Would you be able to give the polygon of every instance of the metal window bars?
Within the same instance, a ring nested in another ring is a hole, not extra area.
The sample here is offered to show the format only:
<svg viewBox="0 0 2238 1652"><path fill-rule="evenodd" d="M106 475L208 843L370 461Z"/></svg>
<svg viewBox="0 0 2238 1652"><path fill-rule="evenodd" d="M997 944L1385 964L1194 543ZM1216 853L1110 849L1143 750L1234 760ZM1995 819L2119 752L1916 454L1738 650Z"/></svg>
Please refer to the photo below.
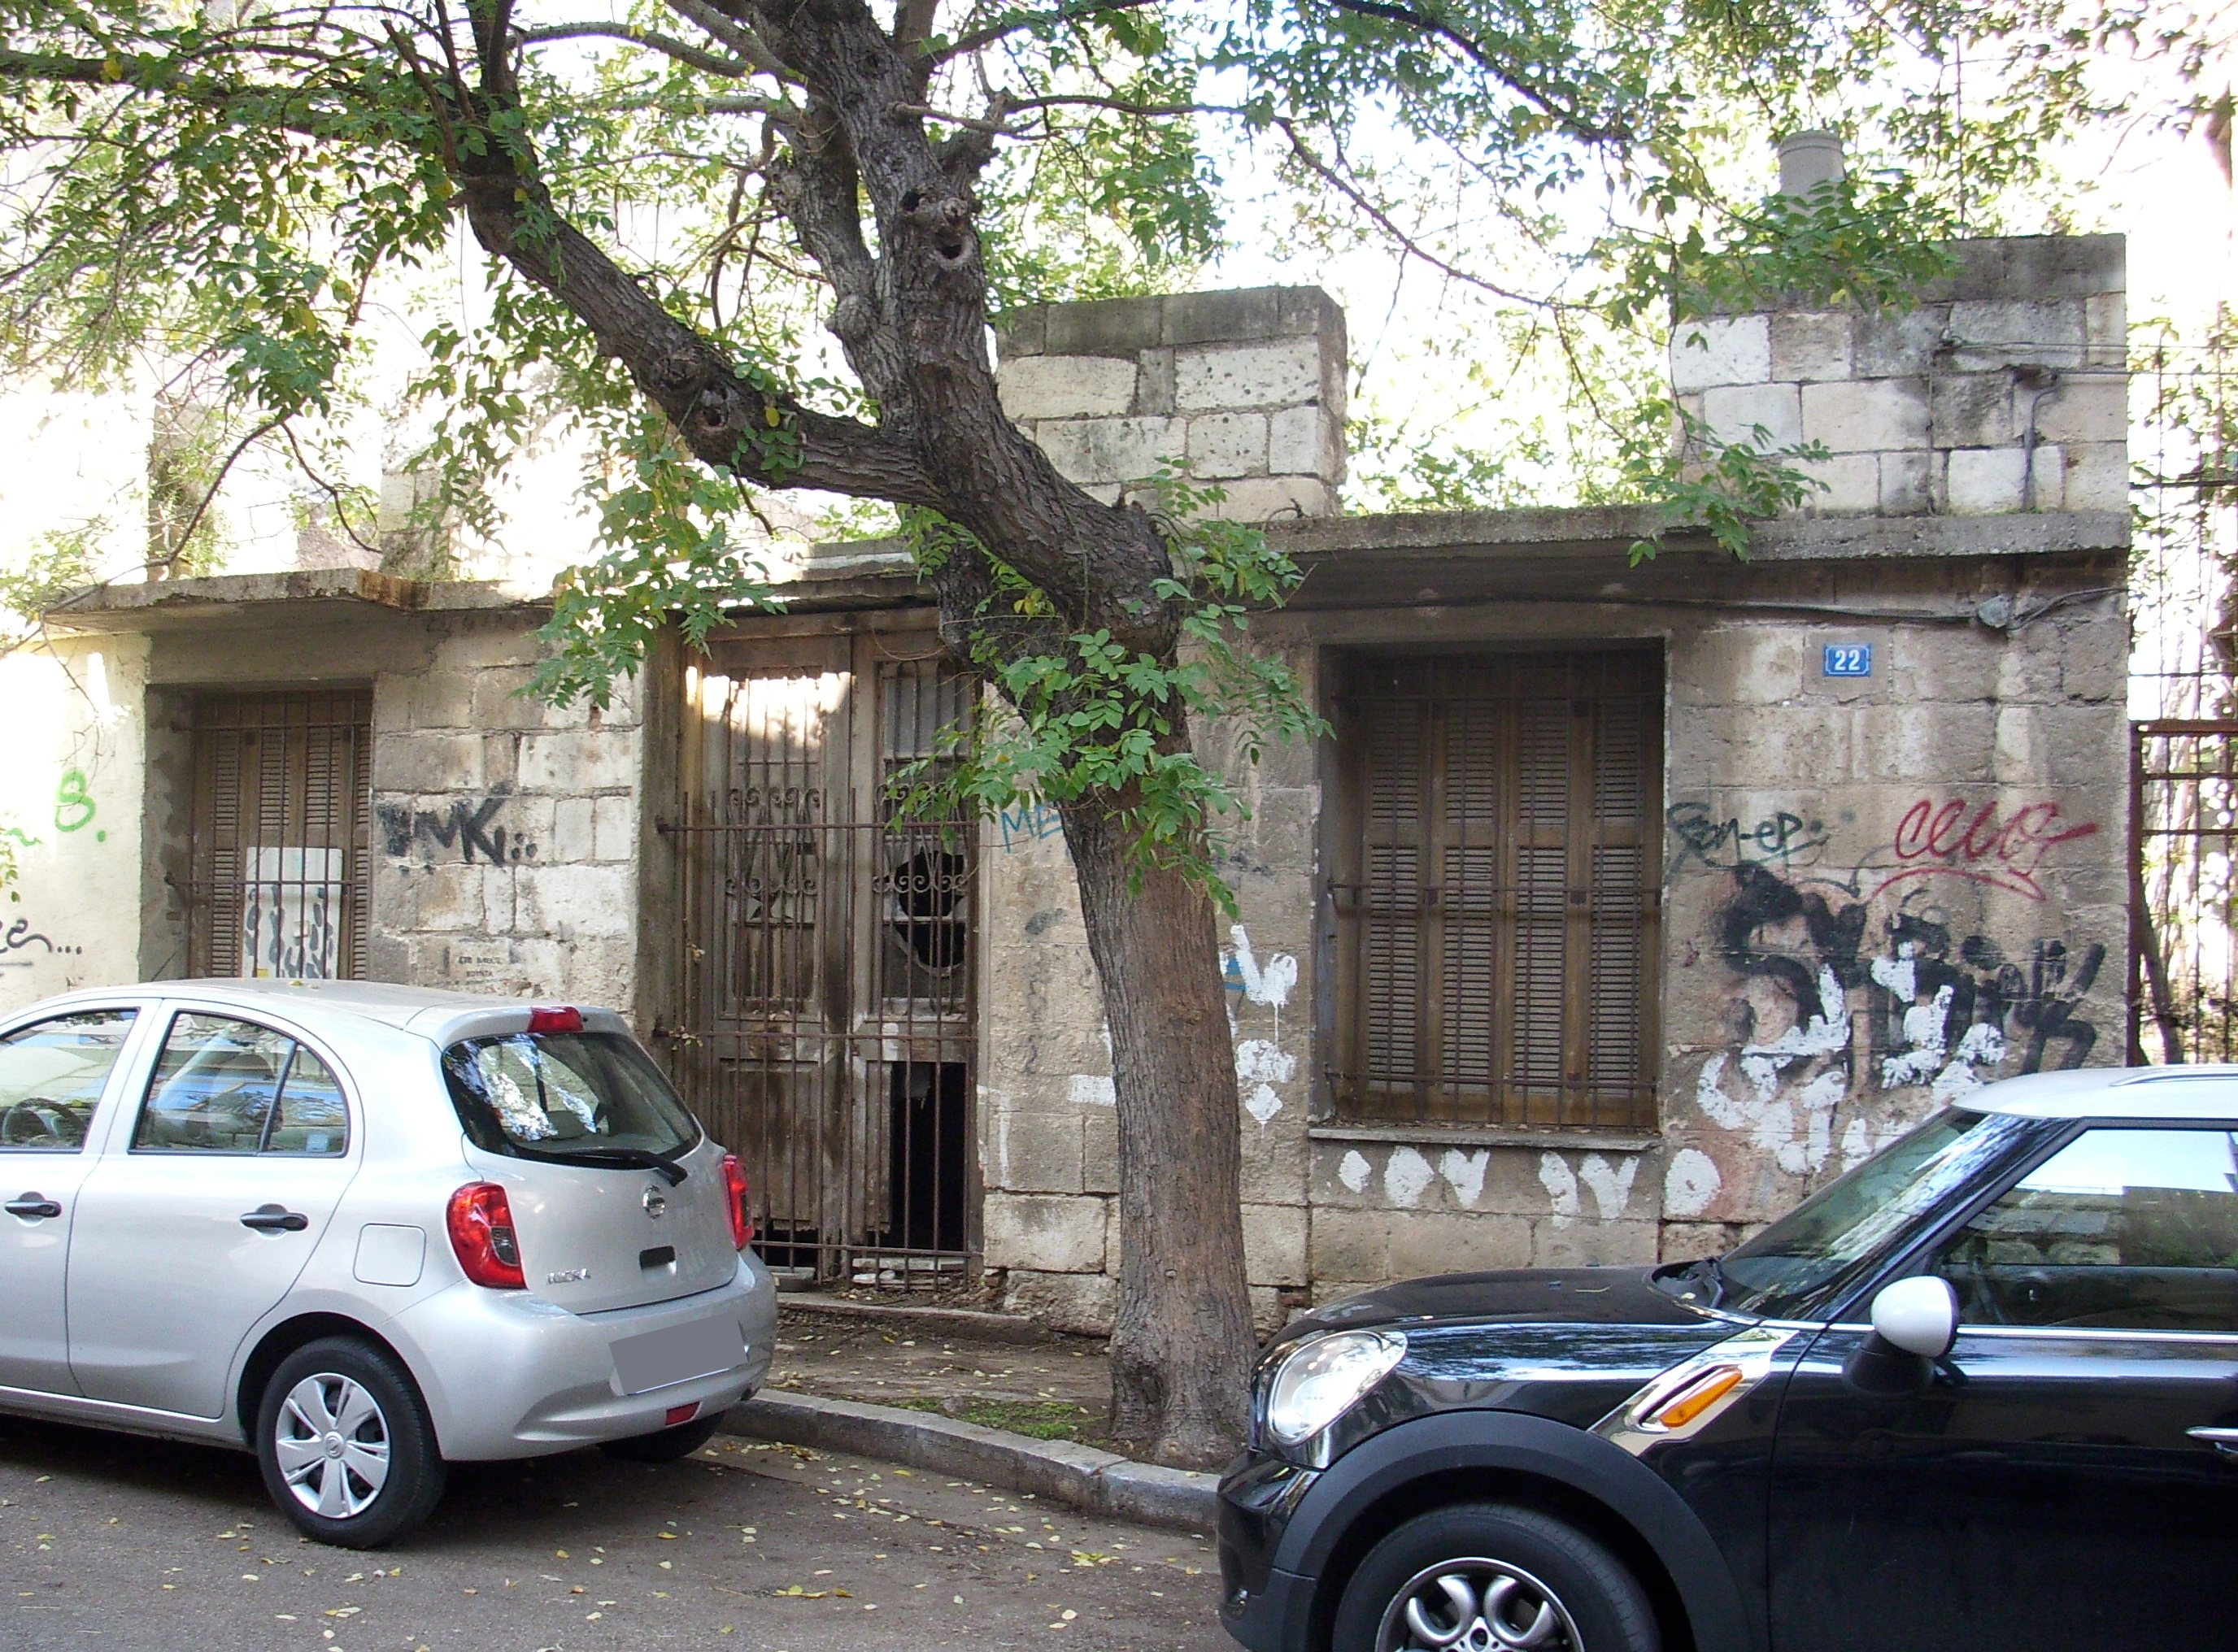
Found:
<svg viewBox="0 0 2238 1652"><path fill-rule="evenodd" d="M181 890L188 908L188 974L198 976L351 978L361 975L369 891L370 693L358 691L197 695L192 704L192 775L188 875Z"/></svg>

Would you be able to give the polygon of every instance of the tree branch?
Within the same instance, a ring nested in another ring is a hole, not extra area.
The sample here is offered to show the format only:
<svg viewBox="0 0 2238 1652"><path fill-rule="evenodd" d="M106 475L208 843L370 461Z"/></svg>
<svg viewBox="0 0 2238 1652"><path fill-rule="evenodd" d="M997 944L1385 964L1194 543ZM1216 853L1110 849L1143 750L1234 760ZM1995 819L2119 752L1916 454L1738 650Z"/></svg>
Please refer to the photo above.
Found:
<svg viewBox="0 0 2238 1652"><path fill-rule="evenodd" d="M1592 122L1574 109L1563 107L1542 89L1520 78L1499 63L1476 41L1439 19L1412 7L1381 0L1326 0L1338 10L1407 25L1452 44L1493 79L1562 125L1574 137L1585 142L1604 143L1632 141L1637 135L1623 124L1606 125Z"/></svg>
<svg viewBox="0 0 2238 1652"><path fill-rule="evenodd" d="M744 78L756 72L756 66L747 62L720 56L685 42L636 25L590 22L543 26L520 30L515 37L522 45L583 38L610 38L640 46L711 74L727 78Z"/></svg>
<svg viewBox="0 0 2238 1652"><path fill-rule="evenodd" d="M1011 36L1038 27L1062 24L1093 17L1098 15L1129 10L1158 3L1160 0L1092 0L1088 3L1023 17L1015 17L963 36L934 55L935 63L943 63L977 51Z"/></svg>
<svg viewBox="0 0 2238 1652"><path fill-rule="evenodd" d="M1314 152L1289 118L1276 116L1271 123L1283 134L1299 162L1342 196L1399 245L1401 250L1453 280L1509 301L1557 312L1591 309L1591 306L1550 298L1538 297L1508 289L1467 271L1434 253L1399 225L1347 177Z"/></svg>
<svg viewBox="0 0 2238 1652"><path fill-rule="evenodd" d="M781 79L795 78L752 27L701 0L665 0L669 9L705 31L761 72Z"/></svg>

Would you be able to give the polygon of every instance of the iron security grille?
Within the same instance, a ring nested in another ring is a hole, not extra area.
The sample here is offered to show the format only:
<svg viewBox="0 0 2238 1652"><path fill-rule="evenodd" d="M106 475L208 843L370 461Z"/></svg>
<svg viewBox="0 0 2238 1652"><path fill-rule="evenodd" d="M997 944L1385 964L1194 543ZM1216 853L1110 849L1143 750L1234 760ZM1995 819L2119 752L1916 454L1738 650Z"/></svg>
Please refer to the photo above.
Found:
<svg viewBox="0 0 2238 1652"><path fill-rule="evenodd" d="M2232 935L2238 931L2238 878L2234 878L2234 856L2238 856L2238 721L2210 718L2160 720L2133 724L2132 1061L2172 1063L2238 1061L2238 959L2233 956Z"/></svg>
<svg viewBox="0 0 2238 1652"><path fill-rule="evenodd" d="M1338 710L1344 819L1331 889L1338 925L1338 1024L1332 1087L1341 1113L1373 1120L1590 1128L1651 1127L1655 1119L1653 1044L1659 880L1660 657L1645 652L1530 653L1495 658L1389 658L1354 662Z"/></svg>
<svg viewBox="0 0 2238 1652"><path fill-rule="evenodd" d="M341 978L361 977L368 895L370 694L361 691L202 695L193 701L193 781L188 883L189 974L197 976Z"/></svg>
<svg viewBox="0 0 2238 1652"><path fill-rule="evenodd" d="M935 756L940 731L963 716L971 686L933 661L862 658L841 638L828 660L773 664L739 646L692 682L686 816L669 829L685 866L682 1018L672 1035L672 1070L711 1131L745 1159L765 1260L823 1278L907 1287L961 1283L972 1259L975 905L977 829L967 822L897 819L888 784L905 764Z"/></svg>

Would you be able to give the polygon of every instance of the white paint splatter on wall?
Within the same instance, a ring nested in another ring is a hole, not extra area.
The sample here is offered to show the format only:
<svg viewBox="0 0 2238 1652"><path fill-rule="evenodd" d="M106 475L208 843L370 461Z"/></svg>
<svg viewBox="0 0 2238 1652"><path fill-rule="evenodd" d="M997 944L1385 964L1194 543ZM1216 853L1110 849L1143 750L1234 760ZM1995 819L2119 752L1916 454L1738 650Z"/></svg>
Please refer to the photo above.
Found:
<svg viewBox="0 0 2238 1652"><path fill-rule="evenodd" d="M1578 1219L1581 1208L1578 1180L1568 1163L1559 1154L1551 1151L1542 1153L1539 1169L1539 1180L1551 1199L1555 1226L1567 1226Z"/></svg>
<svg viewBox="0 0 2238 1652"><path fill-rule="evenodd" d="M1374 1172L1369 1160L1354 1148L1347 1152L1339 1166L1338 1177L1344 1186L1355 1194L1363 1193Z"/></svg>
<svg viewBox="0 0 2238 1652"><path fill-rule="evenodd" d="M1722 1177L1714 1161L1699 1149L1687 1147L1674 1154L1665 1173L1664 1213L1666 1217L1684 1219L1697 1217L1707 1209L1722 1187ZM1852 1123L1851 1132L1863 1130L1862 1120Z"/></svg>
<svg viewBox="0 0 2238 1652"><path fill-rule="evenodd" d="M1299 975L1299 966L1294 955L1278 953L1270 955L1262 967L1256 960L1245 927L1240 923L1231 927L1232 955L1229 961L1248 1001L1280 1009L1284 1007Z"/></svg>
<svg viewBox="0 0 2238 1652"><path fill-rule="evenodd" d="M1612 1222L1624 1218L1639 1166L1638 1157L1627 1154L1613 1163L1602 1153L1588 1153L1575 1171L1560 1154L1551 1151L1541 1153L1538 1179L1549 1195L1556 1227L1566 1227L1583 1217L1581 1189L1592 1194L1599 1221Z"/></svg>
<svg viewBox="0 0 2238 1652"><path fill-rule="evenodd" d="M1402 1146L1394 1150L1387 1163L1383 1179L1384 1192L1393 1203L1405 1209L1413 1207L1436 1177L1429 1160L1412 1146Z"/></svg>
<svg viewBox="0 0 2238 1652"><path fill-rule="evenodd" d="M1244 1107L1262 1127L1282 1110L1283 1103L1273 1086L1288 1083L1294 1076L1297 1058L1284 1052L1272 1040L1249 1039L1236 1045L1236 1071L1239 1087L1245 1091Z"/></svg>
<svg viewBox="0 0 2238 1652"><path fill-rule="evenodd" d="M1489 1152L1480 1149L1465 1154L1458 1149L1447 1149L1440 1161L1439 1170L1453 1190L1457 1199L1466 1207L1473 1208L1480 1197L1490 1159Z"/></svg>

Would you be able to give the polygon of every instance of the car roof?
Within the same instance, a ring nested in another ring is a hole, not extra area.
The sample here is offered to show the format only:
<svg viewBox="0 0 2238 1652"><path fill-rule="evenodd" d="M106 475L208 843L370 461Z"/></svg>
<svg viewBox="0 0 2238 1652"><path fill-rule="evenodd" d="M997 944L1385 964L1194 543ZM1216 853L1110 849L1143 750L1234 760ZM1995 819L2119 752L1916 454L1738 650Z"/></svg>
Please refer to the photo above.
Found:
<svg viewBox="0 0 2238 1652"><path fill-rule="evenodd" d="M427 1033L431 1023L444 1026L493 1014L520 1013L536 1004L553 1001L361 981L270 978L207 978L163 981L100 989L84 989L26 1008L62 1009L78 1002L97 1002L125 995L171 995L233 1002L248 1010L261 1007L293 1015L349 1014L400 1029Z"/></svg>
<svg viewBox="0 0 2238 1652"><path fill-rule="evenodd" d="M1955 1106L1972 1111L2056 1120L2094 1118L2137 1118L2211 1120L2238 1118L2238 1064L2204 1064L2193 1066L2089 1068L2026 1075L1993 1083L1954 1100Z"/></svg>

